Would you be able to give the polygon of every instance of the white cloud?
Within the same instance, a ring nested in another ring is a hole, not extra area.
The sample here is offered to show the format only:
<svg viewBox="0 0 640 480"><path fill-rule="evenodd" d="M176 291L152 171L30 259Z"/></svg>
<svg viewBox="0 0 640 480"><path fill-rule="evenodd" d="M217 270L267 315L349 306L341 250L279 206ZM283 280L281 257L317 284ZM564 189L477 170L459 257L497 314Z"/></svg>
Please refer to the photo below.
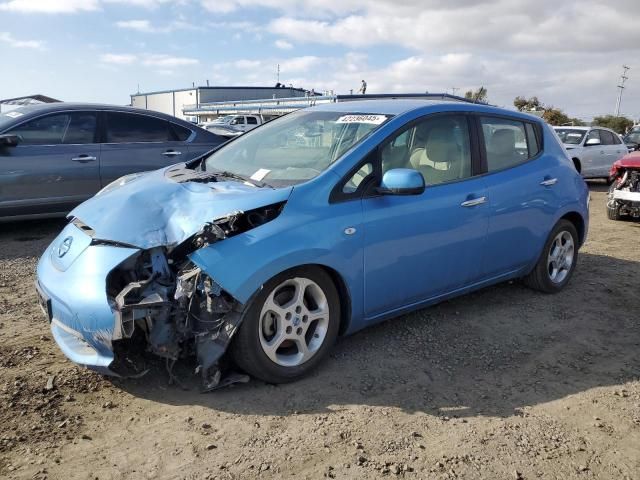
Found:
<svg viewBox="0 0 640 480"><path fill-rule="evenodd" d="M161 68L166 70L171 68L189 66L198 64L199 60L193 58L183 57L178 57L161 54L154 54L148 55L141 56L142 64L146 66L156 67Z"/></svg>
<svg viewBox="0 0 640 480"><path fill-rule="evenodd" d="M151 24L149 20L128 20L124 21L117 21L116 26L120 28L133 30L137 31L150 33L152 32L156 32L156 30Z"/></svg>
<svg viewBox="0 0 640 480"><path fill-rule="evenodd" d="M17 39L11 34L7 32L0 32L0 41L7 44L12 47L19 48L26 48L40 50L44 50L44 43L40 41L32 40L21 40Z"/></svg>
<svg viewBox="0 0 640 480"><path fill-rule="evenodd" d="M7 11L27 13L73 13L81 11L93 11L99 9L99 0L11 0L0 3L0 11Z"/></svg>
<svg viewBox="0 0 640 480"><path fill-rule="evenodd" d="M7 11L25 13L46 13L50 14L59 13L75 13L100 10L104 3L119 3L137 7L154 8L162 4L170 3L174 0L10 0L0 3L0 11ZM181 0L173 3L181 4L187 0Z"/></svg>
<svg viewBox="0 0 640 480"><path fill-rule="evenodd" d="M137 61L137 56L132 54L114 54L108 53L110 54L104 54L100 56L100 61L104 63L116 65L128 65L132 64Z"/></svg>
<svg viewBox="0 0 640 480"><path fill-rule="evenodd" d="M110 53L100 55L100 60L103 64L118 65L122 66L127 65L131 65L135 63L148 67L154 68L158 73L165 74L173 74L172 68L191 66L199 64L199 60L187 57L179 57L163 54L130 54L126 53L122 54Z"/></svg>
<svg viewBox="0 0 640 480"><path fill-rule="evenodd" d="M135 20L122 20L116 22L116 26L123 29L126 29L144 33L169 33L178 30L199 30L201 28L192 24L182 17L172 21L163 26L155 26L150 21L145 19Z"/></svg>
<svg viewBox="0 0 640 480"><path fill-rule="evenodd" d="M275 46L280 49L285 50L289 50L293 48L293 44L287 41L280 39L279 39L274 42Z"/></svg>

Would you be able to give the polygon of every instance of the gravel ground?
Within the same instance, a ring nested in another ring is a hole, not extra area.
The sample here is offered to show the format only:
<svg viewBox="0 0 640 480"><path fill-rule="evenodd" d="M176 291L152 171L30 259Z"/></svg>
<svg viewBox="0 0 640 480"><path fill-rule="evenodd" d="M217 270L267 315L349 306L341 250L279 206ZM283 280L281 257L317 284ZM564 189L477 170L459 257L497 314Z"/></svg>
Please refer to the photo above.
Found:
<svg viewBox="0 0 640 480"><path fill-rule="evenodd" d="M592 218L588 242L581 251L576 273L566 291L554 296L536 293L515 282L498 285L385 323L339 341L331 356L312 376L291 385L275 386L256 381L208 394L198 394L196 380L187 374L184 387L169 386L165 372L158 367L139 380L112 380L73 366L58 350L36 302L32 281L38 256L62 227L62 220L0 224L0 478L130 479L348 478L369 479L387 477L430 479L456 478L519 479L640 479L640 343L638 277L640 270L640 222L609 222L604 211L605 186L594 182L592 189Z"/></svg>

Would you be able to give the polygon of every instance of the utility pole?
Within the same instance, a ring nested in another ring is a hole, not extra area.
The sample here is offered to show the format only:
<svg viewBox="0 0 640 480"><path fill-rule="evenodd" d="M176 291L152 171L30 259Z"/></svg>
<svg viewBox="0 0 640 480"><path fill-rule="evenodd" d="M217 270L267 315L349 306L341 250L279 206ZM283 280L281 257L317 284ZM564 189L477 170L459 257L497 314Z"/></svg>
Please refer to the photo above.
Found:
<svg viewBox="0 0 640 480"><path fill-rule="evenodd" d="M459 87L451 87L452 93L452 95L456 96L454 95L456 95L456 91L460 89Z"/></svg>
<svg viewBox="0 0 640 480"><path fill-rule="evenodd" d="M623 65L623 72L621 76L621 80L619 86L618 84L619 91L616 103L615 116L618 117L620 113L620 108L622 95L623 91L626 87L625 88L625 83L628 78L626 74L630 67Z"/></svg>
<svg viewBox="0 0 640 480"><path fill-rule="evenodd" d="M280 83L280 66L278 62L277 67L277 83Z"/></svg>

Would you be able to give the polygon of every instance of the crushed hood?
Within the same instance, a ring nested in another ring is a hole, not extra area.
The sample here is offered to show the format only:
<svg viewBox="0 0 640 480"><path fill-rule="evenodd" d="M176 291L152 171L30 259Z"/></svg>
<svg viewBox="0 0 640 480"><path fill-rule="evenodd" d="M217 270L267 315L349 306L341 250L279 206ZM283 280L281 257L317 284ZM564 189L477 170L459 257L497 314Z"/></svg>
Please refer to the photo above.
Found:
<svg viewBox="0 0 640 480"><path fill-rule="evenodd" d="M119 242L145 249L161 246L171 247L179 244L201 229L204 224L234 212L253 209L287 200L293 188L259 188L236 181L178 182L166 173L175 173L177 169L185 169L184 165L174 166L144 174L137 179L111 191L91 198L74 209L69 215L80 220L93 230L95 239Z"/></svg>

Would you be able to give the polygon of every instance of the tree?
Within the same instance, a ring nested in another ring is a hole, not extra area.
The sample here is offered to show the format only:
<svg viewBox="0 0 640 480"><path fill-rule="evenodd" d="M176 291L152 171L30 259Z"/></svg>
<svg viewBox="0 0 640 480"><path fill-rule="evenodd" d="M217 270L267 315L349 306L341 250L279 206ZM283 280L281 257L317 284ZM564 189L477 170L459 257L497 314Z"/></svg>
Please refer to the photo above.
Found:
<svg viewBox="0 0 640 480"><path fill-rule="evenodd" d="M606 115L604 116L600 116L594 117L593 122L593 126L600 126L612 129L613 130L620 134L624 134L630 128L635 124L631 119L623 116Z"/></svg>
<svg viewBox="0 0 640 480"><path fill-rule="evenodd" d="M565 114L562 110L549 105L550 106L545 105L539 100L537 96L530 97L529 99L518 95L514 100L513 104L519 111L526 112L542 112L542 118L548 123L555 126L566 125L584 125L583 121L577 118L572 118Z"/></svg>
<svg viewBox="0 0 640 480"><path fill-rule="evenodd" d="M557 126L570 124L572 119L561 110L550 106L545 108L542 117L545 121L551 125Z"/></svg>
<svg viewBox="0 0 640 480"><path fill-rule="evenodd" d="M528 99L524 97L518 96L514 100L514 106L520 111L536 111L544 109L544 105L540 102L536 95Z"/></svg>
<svg viewBox="0 0 640 480"><path fill-rule="evenodd" d="M477 102L486 103L488 102L487 95L487 89L482 86L476 90L470 90L465 93L465 99L471 100Z"/></svg>

